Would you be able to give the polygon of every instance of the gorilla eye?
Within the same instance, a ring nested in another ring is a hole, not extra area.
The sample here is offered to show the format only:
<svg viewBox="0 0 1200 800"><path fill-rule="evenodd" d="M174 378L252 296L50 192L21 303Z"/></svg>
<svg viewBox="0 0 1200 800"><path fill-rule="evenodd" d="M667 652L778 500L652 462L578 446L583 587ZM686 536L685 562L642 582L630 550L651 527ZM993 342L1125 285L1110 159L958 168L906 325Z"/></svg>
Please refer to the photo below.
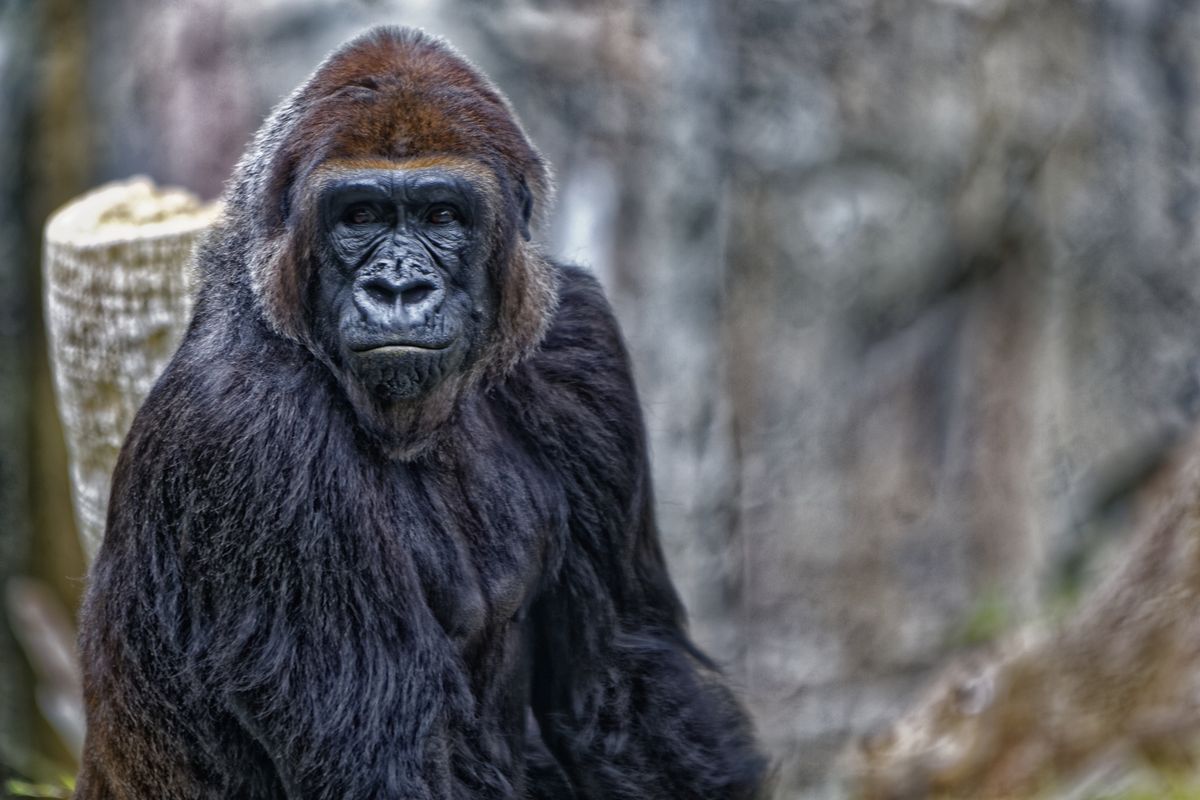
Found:
<svg viewBox="0 0 1200 800"><path fill-rule="evenodd" d="M459 216L453 208L445 205L439 205L431 208L426 215L426 221L435 225L447 225L459 221Z"/></svg>
<svg viewBox="0 0 1200 800"><path fill-rule="evenodd" d="M350 207L343 215L343 220L346 224L358 226L371 224L379 220L379 218L375 211L368 205L359 204Z"/></svg>

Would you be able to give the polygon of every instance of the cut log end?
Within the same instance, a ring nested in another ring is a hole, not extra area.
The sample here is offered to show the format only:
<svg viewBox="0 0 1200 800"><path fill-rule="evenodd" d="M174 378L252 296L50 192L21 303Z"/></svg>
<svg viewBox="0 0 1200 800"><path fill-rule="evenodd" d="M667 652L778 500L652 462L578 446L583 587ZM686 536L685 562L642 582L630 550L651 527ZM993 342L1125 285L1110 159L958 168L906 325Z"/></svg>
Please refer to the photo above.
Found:
<svg viewBox="0 0 1200 800"><path fill-rule="evenodd" d="M218 203L205 203L195 195L183 189L156 186L148 177L140 176L128 180L107 184L77 198L54 213L46 224L46 243L77 247L102 247L129 241L186 236L206 229L217 217L220 207Z"/></svg>

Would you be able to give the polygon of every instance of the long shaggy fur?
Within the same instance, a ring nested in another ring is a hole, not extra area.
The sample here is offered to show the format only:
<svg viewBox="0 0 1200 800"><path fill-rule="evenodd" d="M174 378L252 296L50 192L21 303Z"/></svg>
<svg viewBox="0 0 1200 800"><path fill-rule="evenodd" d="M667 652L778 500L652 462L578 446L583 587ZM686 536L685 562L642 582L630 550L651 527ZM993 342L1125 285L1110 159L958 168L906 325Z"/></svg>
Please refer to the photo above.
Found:
<svg viewBox="0 0 1200 800"><path fill-rule="evenodd" d="M546 204L550 175L496 88L445 44L413 31L380 28L335 52L267 121L229 186L228 212L199 254L203 283L187 338L137 416L116 469L105 542L90 575L81 631L88 727L79 800L168 800L302 798L673 800L757 797L764 768L744 713L709 662L687 639L681 607L665 569L655 525L644 432L627 356L605 298L590 275L544 260L521 235L521 196ZM494 331L478 355L480 376L454 382L401 453L380 438L315 338L309 291L312 232L302 222L306 182L323 163L355 158L465 160L480 166L495 184L488 268L498 295Z"/></svg>

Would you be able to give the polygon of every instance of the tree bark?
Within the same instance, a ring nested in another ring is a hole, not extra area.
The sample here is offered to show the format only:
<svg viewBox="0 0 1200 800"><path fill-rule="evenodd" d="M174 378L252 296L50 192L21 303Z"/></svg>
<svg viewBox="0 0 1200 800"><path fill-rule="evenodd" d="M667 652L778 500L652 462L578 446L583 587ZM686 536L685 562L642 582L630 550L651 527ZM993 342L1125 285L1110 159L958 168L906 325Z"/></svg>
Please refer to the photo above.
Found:
<svg viewBox="0 0 1200 800"><path fill-rule="evenodd" d="M86 554L93 557L103 536L110 477L122 442L137 409L173 353L190 318L192 277L188 266L196 240L215 217L217 207L202 205L196 197L180 190L159 189L143 178L104 186L71 203L53 215L46 226L44 266L47 316L58 403L70 455L74 505Z"/></svg>

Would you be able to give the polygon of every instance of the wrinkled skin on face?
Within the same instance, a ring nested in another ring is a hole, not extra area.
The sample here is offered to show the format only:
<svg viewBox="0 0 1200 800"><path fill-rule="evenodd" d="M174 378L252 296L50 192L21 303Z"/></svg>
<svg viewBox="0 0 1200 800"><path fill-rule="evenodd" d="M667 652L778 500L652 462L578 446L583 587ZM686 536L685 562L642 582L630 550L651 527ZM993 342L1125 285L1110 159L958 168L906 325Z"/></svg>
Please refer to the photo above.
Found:
<svg viewBox="0 0 1200 800"><path fill-rule="evenodd" d="M315 316L323 343L372 396L382 402L415 401L425 396L447 376L460 371L477 357L483 334L495 317L494 293L485 270L480 224L485 218L486 198L470 179L444 168L355 169L337 173L320 191L320 230L325 243L317 273Z"/></svg>

